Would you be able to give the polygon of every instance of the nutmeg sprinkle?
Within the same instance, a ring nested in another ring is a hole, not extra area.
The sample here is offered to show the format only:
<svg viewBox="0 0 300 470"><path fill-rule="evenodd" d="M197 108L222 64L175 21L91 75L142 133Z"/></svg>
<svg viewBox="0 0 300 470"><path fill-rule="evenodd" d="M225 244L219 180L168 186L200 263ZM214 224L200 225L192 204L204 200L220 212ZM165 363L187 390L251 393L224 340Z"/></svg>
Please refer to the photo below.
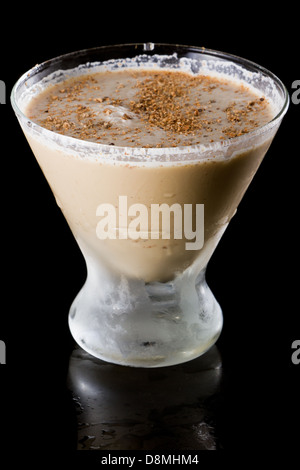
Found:
<svg viewBox="0 0 300 470"><path fill-rule="evenodd" d="M203 75L193 75L186 72L178 71L127 69L92 73L82 76L70 78L61 83L50 86L32 100L26 111L27 117L49 130L76 138L111 145L134 147L165 147L193 145L227 139L243 135L268 122L272 117L271 107L266 98L255 94L244 85L229 80Z"/></svg>

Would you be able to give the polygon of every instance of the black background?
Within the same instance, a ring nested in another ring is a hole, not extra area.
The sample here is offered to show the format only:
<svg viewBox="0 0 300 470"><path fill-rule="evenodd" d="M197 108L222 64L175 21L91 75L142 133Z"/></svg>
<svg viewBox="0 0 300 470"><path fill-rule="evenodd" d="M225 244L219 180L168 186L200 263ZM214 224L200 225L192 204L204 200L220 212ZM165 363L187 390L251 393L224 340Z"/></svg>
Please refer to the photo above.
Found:
<svg viewBox="0 0 300 470"><path fill-rule="evenodd" d="M9 102L11 88L20 75L37 63L71 51L100 45L151 41L202 46L243 56L264 66L280 77L292 95L292 82L300 78L298 35L299 15L293 8L283 14L260 7L233 7L177 5L171 4L161 11L162 5L129 3L125 5L86 6L70 5L65 8L48 4L42 12L32 4L21 7L3 7L2 28L0 33L1 47L0 79L6 83L6 105L0 105L2 141L1 155L2 301L0 316L0 339L6 342L7 364L0 367L1 450L10 449L13 460L26 449L33 459L41 449L45 458L63 450L68 451L76 448L76 424L71 399L65 384L69 358L74 345L68 329L67 318L69 306L85 280L85 264L77 246L20 129ZM294 365L291 360L293 340L300 339L299 316L299 162L299 129L300 107L292 103L269 151L210 262L206 280L223 308L224 328L217 345L222 356L224 375L215 421L219 449L238 451L243 450L255 455L262 450L272 457L282 450L287 455L295 449L300 437L299 388L300 365Z"/></svg>

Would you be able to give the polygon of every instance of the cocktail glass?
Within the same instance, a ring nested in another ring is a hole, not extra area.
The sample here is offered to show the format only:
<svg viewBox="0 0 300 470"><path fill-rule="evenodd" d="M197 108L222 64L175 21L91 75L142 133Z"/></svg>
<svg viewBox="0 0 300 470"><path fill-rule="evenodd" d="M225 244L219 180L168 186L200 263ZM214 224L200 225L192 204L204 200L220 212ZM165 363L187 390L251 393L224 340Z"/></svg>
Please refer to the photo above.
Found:
<svg viewBox="0 0 300 470"><path fill-rule="evenodd" d="M69 314L69 327L77 343L92 355L109 362L138 367L159 367L185 362L202 354L214 344L221 333L223 320L221 309L205 280L205 271L209 260L270 145L288 107L288 93L280 80L264 68L242 58L219 52L195 47L148 43L100 47L63 55L36 66L22 76L14 86L11 99L13 107L23 131L84 256L87 267L87 279L71 306ZM25 106L35 94L49 83L62 81L75 67L81 74L94 69L95 64L113 68L148 67L179 69L188 67L190 73L216 73L243 80L272 102L276 111L271 121L255 130L241 136L205 145L169 148L128 148L84 141L49 131L30 120L24 113ZM151 211L154 206L160 210L155 226L151 225ZM200 223L195 227L190 220L198 213ZM183 230L183 223L190 224L189 231ZM166 231L162 226L164 217L167 224ZM114 207L115 213L108 213Z"/></svg>

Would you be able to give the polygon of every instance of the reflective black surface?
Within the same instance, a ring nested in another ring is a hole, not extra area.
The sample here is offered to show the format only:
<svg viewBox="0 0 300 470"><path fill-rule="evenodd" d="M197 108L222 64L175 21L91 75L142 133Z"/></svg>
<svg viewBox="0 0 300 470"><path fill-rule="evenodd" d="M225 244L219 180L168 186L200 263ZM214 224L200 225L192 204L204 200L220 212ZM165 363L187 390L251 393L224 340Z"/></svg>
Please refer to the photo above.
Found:
<svg viewBox="0 0 300 470"><path fill-rule="evenodd" d="M220 384L222 376L221 356L215 346L208 353L193 361L173 367L152 369L136 369L109 364L93 358L77 347L71 354L68 377L68 386L71 391L78 424L77 445L79 450L93 449L99 450L214 450L220 447L214 424L214 402L220 393Z"/></svg>

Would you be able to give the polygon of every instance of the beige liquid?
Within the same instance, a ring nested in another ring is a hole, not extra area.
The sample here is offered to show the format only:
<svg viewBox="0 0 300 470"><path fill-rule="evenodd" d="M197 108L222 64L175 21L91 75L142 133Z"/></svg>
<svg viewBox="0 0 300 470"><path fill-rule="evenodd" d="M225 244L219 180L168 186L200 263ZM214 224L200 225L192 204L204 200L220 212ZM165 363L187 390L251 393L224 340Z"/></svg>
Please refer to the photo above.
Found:
<svg viewBox="0 0 300 470"><path fill-rule="evenodd" d="M27 139L79 244L86 255L98 260L113 272L120 273L149 282L156 281L167 282L197 262L197 271L205 267L218 241L230 220L264 156L270 143L270 139L237 151L229 158L214 156L191 163L161 164L110 162L101 159L101 147L99 151L99 158L82 158L69 151L59 150L44 140L27 133ZM25 112L31 119L52 130L78 138L119 146L162 147L205 143L243 134L269 121L273 116L272 106L244 86L229 81L207 78L199 80L177 72L168 72L168 82L189 83L190 87L174 88L173 102L162 94L166 88L166 72L156 72L156 84L160 80L165 86L154 95L160 99L148 99L148 108L144 106L146 93L155 81L144 72L101 72L86 80L87 87L79 86L76 99L75 81L62 83L46 90L30 102ZM99 221L96 211L99 204L106 203L113 204L118 213L119 195L126 196L129 204L143 203L150 210L151 204L204 204L204 247L199 250L186 250L186 239L152 239L150 231L148 239L115 239L99 240L95 232ZM164 125L162 112L166 109ZM158 101L165 105L158 108Z"/></svg>

